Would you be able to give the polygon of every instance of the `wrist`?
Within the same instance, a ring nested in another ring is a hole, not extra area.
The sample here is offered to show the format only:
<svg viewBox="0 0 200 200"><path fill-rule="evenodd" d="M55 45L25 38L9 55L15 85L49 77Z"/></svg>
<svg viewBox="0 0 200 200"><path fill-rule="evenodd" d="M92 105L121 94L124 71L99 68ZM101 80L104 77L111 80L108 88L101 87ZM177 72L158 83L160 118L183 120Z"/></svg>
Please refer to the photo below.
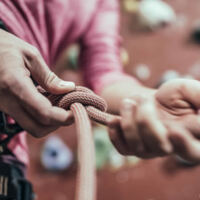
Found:
<svg viewBox="0 0 200 200"><path fill-rule="evenodd" d="M132 98L135 96L143 96L147 97L154 96L157 90L146 87L135 81L136 82L130 81L121 81L123 82L118 82L107 87L102 91L101 96L105 99L108 104L108 108L110 112L117 113L118 113L121 106L123 100L128 98Z"/></svg>

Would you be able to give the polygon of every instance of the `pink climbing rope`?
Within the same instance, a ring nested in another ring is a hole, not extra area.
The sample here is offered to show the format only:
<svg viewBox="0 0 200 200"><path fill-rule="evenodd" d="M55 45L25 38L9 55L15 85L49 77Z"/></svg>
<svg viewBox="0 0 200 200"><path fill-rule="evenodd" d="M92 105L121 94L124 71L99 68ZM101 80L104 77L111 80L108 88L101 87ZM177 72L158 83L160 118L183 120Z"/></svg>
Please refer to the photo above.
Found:
<svg viewBox="0 0 200 200"><path fill-rule="evenodd" d="M106 113L107 106L105 101L90 90L84 87L77 86L75 91L65 94L61 95L57 95L51 94L39 87L38 90L49 99L54 106L58 106L67 110L72 110L75 120L78 137L78 148L79 164L77 180L76 195L76 200L96 200L96 184L95 161L95 151L91 124L89 118L93 120L107 126L112 117L117 117L110 114Z"/></svg>

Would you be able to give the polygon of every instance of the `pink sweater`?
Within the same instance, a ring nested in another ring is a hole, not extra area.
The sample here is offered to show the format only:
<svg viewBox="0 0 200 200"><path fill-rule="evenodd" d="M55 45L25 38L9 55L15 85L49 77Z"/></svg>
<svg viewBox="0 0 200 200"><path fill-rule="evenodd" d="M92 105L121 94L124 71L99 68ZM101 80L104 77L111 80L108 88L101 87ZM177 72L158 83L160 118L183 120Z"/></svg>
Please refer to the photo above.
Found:
<svg viewBox="0 0 200 200"><path fill-rule="evenodd" d="M120 43L119 28L119 9L118 0L0 0L0 18L5 24L9 31L24 40L38 48L48 65L52 68L59 56L66 47L74 42L78 42L81 46L80 66L82 69L86 84L98 93L102 88L111 83L123 79L133 79L123 73L119 57L119 47ZM17 136L10 142L9 146L18 158L26 164L28 163L28 159L27 148L25 138L25 133L23 132Z"/></svg>

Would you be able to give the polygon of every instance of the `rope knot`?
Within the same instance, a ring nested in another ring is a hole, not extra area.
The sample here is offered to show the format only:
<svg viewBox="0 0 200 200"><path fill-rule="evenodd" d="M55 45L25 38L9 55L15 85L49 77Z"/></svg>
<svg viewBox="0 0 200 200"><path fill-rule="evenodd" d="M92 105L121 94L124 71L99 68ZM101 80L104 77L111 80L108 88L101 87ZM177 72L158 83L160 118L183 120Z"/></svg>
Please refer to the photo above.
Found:
<svg viewBox="0 0 200 200"><path fill-rule="evenodd" d="M93 92L89 89L81 86L77 86L75 90L66 94L62 94L56 95L57 94L52 94L44 90L43 88L39 87L38 88L39 92L40 92L49 99L54 106L57 106L67 110L69 110L71 105L75 103L80 103L87 108L89 106L95 107L97 109L103 112L105 112L107 109L107 105L105 101L105 100L98 96Z"/></svg>
<svg viewBox="0 0 200 200"><path fill-rule="evenodd" d="M46 91L42 88L38 86L38 91L48 98L54 106L57 106L65 109L66 110L71 110L74 116L77 125L78 141L78 149L80 161L78 173L77 186L76 200L94 200L95 198L96 185L95 168L95 156L94 158L95 152L91 124L88 116L95 121L105 125L108 125L111 119L118 117L105 112L107 108L106 102L101 98L95 94L90 90L84 87L77 86L75 90L69 93L65 94L58 95L52 94Z"/></svg>

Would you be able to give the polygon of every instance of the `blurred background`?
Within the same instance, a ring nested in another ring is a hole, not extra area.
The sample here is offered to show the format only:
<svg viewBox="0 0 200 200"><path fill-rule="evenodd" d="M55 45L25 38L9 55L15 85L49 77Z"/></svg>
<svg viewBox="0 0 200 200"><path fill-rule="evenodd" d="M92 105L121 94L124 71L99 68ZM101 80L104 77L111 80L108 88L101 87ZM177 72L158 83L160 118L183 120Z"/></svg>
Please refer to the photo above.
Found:
<svg viewBox="0 0 200 200"><path fill-rule="evenodd" d="M121 52L121 59L126 72L136 77L143 83L151 87L157 87L167 80L179 77L200 79L200 0L145 0L141 1L133 0L121 0L121 34L123 41ZM142 160L135 157L122 157L116 152L109 141L105 127L94 124L93 129L96 148L96 162L98 182L98 200L200 200L200 167L187 162L176 157L168 157L149 160ZM30 151L30 165L28 171L28 176L33 184L38 200L73 200L75 195L77 162L77 147L75 127L71 126L66 128L62 128L44 139L35 139L29 135L28 140ZM77 63L77 59L79 52L79 47L74 43L63 55L57 63L57 69L56 73L62 78L71 81L75 81L77 85L84 85Z"/></svg>

